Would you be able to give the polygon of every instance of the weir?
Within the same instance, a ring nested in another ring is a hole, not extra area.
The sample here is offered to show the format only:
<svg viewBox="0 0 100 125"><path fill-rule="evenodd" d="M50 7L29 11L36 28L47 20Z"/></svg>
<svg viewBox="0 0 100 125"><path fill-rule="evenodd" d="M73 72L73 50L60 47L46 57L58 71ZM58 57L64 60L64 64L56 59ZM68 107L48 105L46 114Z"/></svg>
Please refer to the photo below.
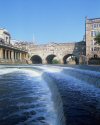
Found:
<svg viewBox="0 0 100 125"><path fill-rule="evenodd" d="M56 86L52 84L50 85L45 81L43 80L42 76L42 72L40 72L36 71L31 68L31 69L32 70L23 68L23 71L22 69L12 68L5 69L5 72L0 73L1 82L0 87L1 88L5 91L1 93L1 90L0 92L0 96L1 104L0 102L1 107L0 120L1 123L6 125L13 124L29 124L40 125L44 124L53 125L65 125L65 123L63 113L63 109L59 93L58 94L57 88ZM2 70L0 71L4 70L4 69L0 69ZM2 103L6 103L5 105Z"/></svg>
<svg viewBox="0 0 100 125"><path fill-rule="evenodd" d="M45 125L43 124L50 125L99 125L100 121L100 86L100 81L99 83L100 76L100 72L98 71L91 71L89 66L89 68L85 69L81 69L77 67L66 67L46 65L38 65L24 66L26 65L20 66L6 66L6 68L3 67L5 66L1 66L0 71L0 123L4 124L5 125L9 125L8 123L15 125L16 124L21 125L19 124L24 124Z"/></svg>

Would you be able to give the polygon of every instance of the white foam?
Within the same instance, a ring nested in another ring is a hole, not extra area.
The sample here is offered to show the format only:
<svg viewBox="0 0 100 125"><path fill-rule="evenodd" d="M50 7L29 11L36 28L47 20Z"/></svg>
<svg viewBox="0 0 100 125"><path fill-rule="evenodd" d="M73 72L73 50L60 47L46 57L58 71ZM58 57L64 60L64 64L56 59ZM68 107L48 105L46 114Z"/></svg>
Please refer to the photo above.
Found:
<svg viewBox="0 0 100 125"><path fill-rule="evenodd" d="M55 73L53 72L61 72L63 69L61 67L57 67L51 66L47 65L49 66L33 66L41 69L44 71L49 72Z"/></svg>
<svg viewBox="0 0 100 125"><path fill-rule="evenodd" d="M4 69L0 69L0 75L8 74L14 72L18 71L20 70L16 68L10 69L12 68L2 68Z"/></svg>
<svg viewBox="0 0 100 125"><path fill-rule="evenodd" d="M40 72L32 70L25 69L21 69L21 72L28 74L30 77L40 77L42 74L42 72Z"/></svg>
<svg viewBox="0 0 100 125"><path fill-rule="evenodd" d="M44 71L53 72L60 72L65 69L68 70L76 71L80 73L93 76L98 77L100 77L100 72L96 71L94 71L86 69L87 70L75 68L69 67L53 66L41 66L43 67L39 66L39 68L43 69Z"/></svg>
<svg viewBox="0 0 100 125"><path fill-rule="evenodd" d="M100 72L96 71L92 71L87 69L87 70L82 69L78 69L69 67L63 67L63 69L69 69L70 71L70 69L74 71L77 71L84 74L93 76L98 77L100 77Z"/></svg>

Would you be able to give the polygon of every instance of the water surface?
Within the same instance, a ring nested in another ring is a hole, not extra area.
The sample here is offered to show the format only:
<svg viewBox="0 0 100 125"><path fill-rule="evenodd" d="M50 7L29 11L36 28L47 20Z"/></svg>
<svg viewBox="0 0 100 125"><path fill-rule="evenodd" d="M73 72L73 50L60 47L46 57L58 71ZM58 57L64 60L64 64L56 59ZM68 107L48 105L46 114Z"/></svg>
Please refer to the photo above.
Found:
<svg viewBox="0 0 100 125"><path fill-rule="evenodd" d="M1 68L0 71L0 125L99 125L100 123L100 85L99 81L100 77L100 73L95 71L87 70L83 70L69 67L51 66L34 66L28 67L22 66L16 67L16 66L12 68Z"/></svg>

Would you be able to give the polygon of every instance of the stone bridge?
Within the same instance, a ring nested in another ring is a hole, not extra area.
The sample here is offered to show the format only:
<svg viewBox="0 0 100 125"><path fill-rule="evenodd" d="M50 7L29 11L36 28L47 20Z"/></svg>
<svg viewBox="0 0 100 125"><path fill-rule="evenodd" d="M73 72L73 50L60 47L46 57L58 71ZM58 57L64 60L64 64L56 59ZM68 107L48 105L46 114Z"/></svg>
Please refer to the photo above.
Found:
<svg viewBox="0 0 100 125"><path fill-rule="evenodd" d="M85 42L79 42L75 43L53 43L38 45L33 45L32 47L32 44L29 48L29 57L32 63L35 64L52 64L53 62L53 60L57 60L58 62L62 64L66 64L70 62L74 62L74 63L78 64L80 60L80 56L83 55L85 55Z"/></svg>

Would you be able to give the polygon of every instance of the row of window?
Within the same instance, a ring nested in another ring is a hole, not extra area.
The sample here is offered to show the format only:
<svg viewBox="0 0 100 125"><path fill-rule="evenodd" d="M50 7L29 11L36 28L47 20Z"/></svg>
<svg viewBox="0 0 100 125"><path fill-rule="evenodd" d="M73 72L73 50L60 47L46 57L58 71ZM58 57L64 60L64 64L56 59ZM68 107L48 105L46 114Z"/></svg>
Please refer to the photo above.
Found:
<svg viewBox="0 0 100 125"><path fill-rule="evenodd" d="M100 27L100 23L96 24L94 24L92 25L92 29L99 28Z"/></svg>
<svg viewBox="0 0 100 125"><path fill-rule="evenodd" d="M95 48L91 48L91 51L100 51L100 47L93 47Z"/></svg>
<svg viewBox="0 0 100 125"><path fill-rule="evenodd" d="M100 31L91 31L91 37L93 37L97 36L100 32Z"/></svg>
<svg viewBox="0 0 100 125"><path fill-rule="evenodd" d="M91 42L92 47L94 44L95 46L95 41L93 39Z"/></svg>

